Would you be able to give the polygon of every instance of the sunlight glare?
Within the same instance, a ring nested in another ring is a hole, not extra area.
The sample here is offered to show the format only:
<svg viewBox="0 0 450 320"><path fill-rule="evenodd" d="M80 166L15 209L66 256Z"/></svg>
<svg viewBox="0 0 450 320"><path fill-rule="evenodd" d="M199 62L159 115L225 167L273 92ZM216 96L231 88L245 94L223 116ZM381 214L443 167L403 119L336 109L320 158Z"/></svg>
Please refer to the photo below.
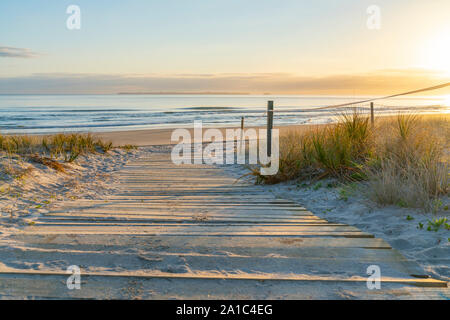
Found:
<svg viewBox="0 0 450 320"><path fill-rule="evenodd" d="M450 107L450 95L446 95L448 96L444 96L444 103L443 101L444 106L449 107Z"/></svg>
<svg viewBox="0 0 450 320"><path fill-rule="evenodd" d="M450 28L440 34L440 35L433 38L429 41L424 48L425 52L424 59L427 66L432 69L442 72L446 76L450 76Z"/></svg>

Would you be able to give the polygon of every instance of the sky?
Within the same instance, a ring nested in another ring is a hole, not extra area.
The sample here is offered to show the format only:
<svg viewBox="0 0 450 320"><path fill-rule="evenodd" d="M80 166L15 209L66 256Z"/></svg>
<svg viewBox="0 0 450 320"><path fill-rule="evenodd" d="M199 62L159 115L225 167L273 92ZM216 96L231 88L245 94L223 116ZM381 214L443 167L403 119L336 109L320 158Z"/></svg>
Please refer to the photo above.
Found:
<svg viewBox="0 0 450 320"><path fill-rule="evenodd" d="M0 93L106 93L129 92L238 92L294 94L386 94L440 84L450 79L450 1L446 0L256 0L107 0L73 0L69 1L39 0L1 0L0 5ZM80 29L71 30L67 29L67 19L72 15L65 12L71 4L80 7ZM374 18L373 12L366 11L375 4L380 11L379 29L368 28L368 20Z"/></svg>

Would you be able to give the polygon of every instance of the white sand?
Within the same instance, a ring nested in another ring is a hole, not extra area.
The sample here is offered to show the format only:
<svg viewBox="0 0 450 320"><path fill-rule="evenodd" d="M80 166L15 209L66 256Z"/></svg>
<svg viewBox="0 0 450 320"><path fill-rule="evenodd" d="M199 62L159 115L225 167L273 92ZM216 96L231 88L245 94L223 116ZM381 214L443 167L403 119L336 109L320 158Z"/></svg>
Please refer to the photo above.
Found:
<svg viewBox="0 0 450 320"><path fill-rule="evenodd" d="M4 155L0 158L0 225L3 233L7 227L13 228L32 223L37 217L50 211L59 202L66 200L74 200L79 198L92 199L100 199L105 195L114 192L117 183L111 173L119 169L126 163L127 159L135 155L136 151L127 152L121 149L115 149L104 155L100 154L81 156L72 163L64 163L68 168L64 174L44 165L28 161L24 158L10 158Z"/></svg>

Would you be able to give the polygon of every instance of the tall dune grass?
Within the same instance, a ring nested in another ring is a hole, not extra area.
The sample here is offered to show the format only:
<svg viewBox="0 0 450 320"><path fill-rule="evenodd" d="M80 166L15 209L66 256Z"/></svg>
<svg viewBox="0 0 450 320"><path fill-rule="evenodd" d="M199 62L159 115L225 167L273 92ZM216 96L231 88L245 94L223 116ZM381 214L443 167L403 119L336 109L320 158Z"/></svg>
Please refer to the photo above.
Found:
<svg viewBox="0 0 450 320"><path fill-rule="evenodd" d="M345 180L360 180L364 177L363 165L371 159L374 150L372 130L369 124L368 118L357 112L350 114L342 114L336 124L316 127L307 132L292 130L280 137L280 168L278 174L271 176L262 176L257 168L253 168L253 173L263 183L271 184L298 178L303 179L318 179L326 177L336 177Z"/></svg>
<svg viewBox="0 0 450 320"><path fill-rule="evenodd" d="M449 117L432 117L412 115L399 115L396 119L384 120L378 125L377 148L377 166L367 166L368 178L368 194L375 201L382 204L397 204L402 206L422 208L432 211L436 210L440 203L440 197L449 193L449 164L448 153L450 149L450 126Z"/></svg>
<svg viewBox="0 0 450 320"><path fill-rule="evenodd" d="M399 115L395 117L378 118L373 128L368 117L356 111L340 115L337 123L314 128L305 132L293 130L280 137L280 170L275 176L262 176L257 168L252 168L251 174L257 177L257 182L271 184L294 179L307 180L333 177L345 182L359 181L364 184L368 197L381 204L399 204L404 206L424 208L432 211L439 203L439 197L448 193L448 186L450 138L450 117L445 115L437 116Z"/></svg>

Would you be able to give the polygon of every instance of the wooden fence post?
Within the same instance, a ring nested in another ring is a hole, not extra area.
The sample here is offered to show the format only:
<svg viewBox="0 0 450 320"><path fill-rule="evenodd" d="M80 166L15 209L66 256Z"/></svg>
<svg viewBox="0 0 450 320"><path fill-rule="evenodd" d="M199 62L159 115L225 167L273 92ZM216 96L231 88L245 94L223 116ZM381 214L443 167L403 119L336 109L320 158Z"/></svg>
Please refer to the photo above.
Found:
<svg viewBox="0 0 450 320"><path fill-rule="evenodd" d="M242 116L241 119L241 125L240 140L240 144L239 148L242 150L246 145L245 141L244 140L244 116Z"/></svg>
<svg viewBox="0 0 450 320"><path fill-rule="evenodd" d="M371 123L373 127L374 125L374 104L372 101L370 105L371 119Z"/></svg>
<svg viewBox="0 0 450 320"><path fill-rule="evenodd" d="M272 145L272 138L273 118L273 101L268 101L267 114L267 156L270 157L271 157Z"/></svg>

